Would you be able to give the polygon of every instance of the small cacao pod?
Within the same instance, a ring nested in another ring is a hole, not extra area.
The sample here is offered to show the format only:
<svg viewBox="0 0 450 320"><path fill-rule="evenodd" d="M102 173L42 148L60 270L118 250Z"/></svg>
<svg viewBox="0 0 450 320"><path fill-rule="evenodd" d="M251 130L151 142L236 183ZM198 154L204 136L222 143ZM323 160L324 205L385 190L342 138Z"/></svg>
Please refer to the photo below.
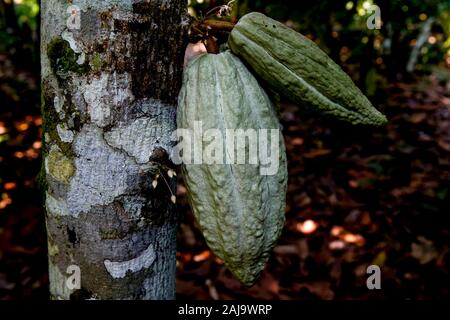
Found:
<svg viewBox="0 0 450 320"><path fill-rule="evenodd" d="M242 17L231 32L228 43L231 50L249 64L253 71L270 86L288 99L315 112L355 124L381 126L387 122L385 116L375 109L370 102L349 77L335 62L312 41L284 25L260 13L251 13Z"/></svg>
<svg viewBox="0 0 450 320"><path fill-rule="evenodd" d="M271 137L271 152L278 148L278 154L274 153L278 165L272 174L261 174L261 168L265 165L258 160L257 163L230 161L223 160L212 163L183 163L182 170L189 201L195 217L209 246L239 280L248 287L254 283L263 269L271 251L279 236L285 220L284 213L287 182L287 168L284 142L280 130L280 125L271 101L257 81L240 60L229 51L218 54L203 54L191 60L184 72L177 113L177 129L189 129L195 132L196 123L200 123L201 128L204 133L211 129L217 130L223 137L227 137L229 130L255 130L266 129L278 132L276 138ZM232 150L227 149L229 140L219 145L227 150L224 154L243 152L250 157L251 147L250 143L238 144L232 142ZM204 157L210 145L203 144L200 150Z"/></svg>

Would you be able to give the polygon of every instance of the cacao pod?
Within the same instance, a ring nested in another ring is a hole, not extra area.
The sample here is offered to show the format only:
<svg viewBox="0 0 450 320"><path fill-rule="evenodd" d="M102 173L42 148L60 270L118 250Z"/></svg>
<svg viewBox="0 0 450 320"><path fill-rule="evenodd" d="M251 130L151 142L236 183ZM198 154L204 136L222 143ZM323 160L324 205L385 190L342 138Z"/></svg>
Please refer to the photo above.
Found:
<svg viewBox="0 0 450 320"><path fill-rule="evenodd" d="M381 126L387 122L385 116L375 109L370 102L349 77L335 62L312 41L284 25L260 13L250 13L241 18L231 32L228 43L231 50L249 64L252 70L270 86L291 101L308 108L312 111L355 124Z"/></svg>
<svg viewBox="0 0 450 320"><path fill-rule="evenodd" d="M276 160L279 165L272 175L261 175L262 163L233 163L227 164L223 157L223 163L183 163L182 170L189 201L195 217L209 246L239 280L247 286L252 285L263 269L273 246L279 237L285 220L284 216L287 179L287 168L284 142L280 130L280 125L271 100L242 62L228 50L219 54L203 54L191 60L184 72L177 113L177 125L179 129L189 129L195 132L195 123L200 121L202 132L215 128L225 138L228 130L247 130L272 129L279 133L271 142L272 146L279 150ZM232 153L244 152L250 157L251 143L234 144ZM204 145L200 150L205 155L209 145ZM226 148L226 143L222 142L221 148Z"/></svg>

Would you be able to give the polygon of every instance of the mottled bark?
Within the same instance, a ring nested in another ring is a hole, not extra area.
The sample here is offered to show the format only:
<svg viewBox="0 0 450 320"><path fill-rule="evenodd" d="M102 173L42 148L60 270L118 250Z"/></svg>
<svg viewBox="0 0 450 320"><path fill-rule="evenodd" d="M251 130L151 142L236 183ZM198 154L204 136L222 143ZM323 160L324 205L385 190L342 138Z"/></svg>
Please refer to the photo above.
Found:
<svg viewBox="0 0 450 320"><path fill-rule="evenodd" d="M187 25L185 13L186 0L105 0L101 1L79 0L42 0L41 48L43 117L44 121L44 162L49 256L50 290L53 299L171 299L175 297L175 262L176 218L169 188L162 182L154 190L151 184L157 173L165 173L171 165L170 156L172 144L170 136L175 127L176 100L180 86ZM80 8L81 23L79 29L68 28L66 24L69 15L66 9L72 4ZM67 268L72 265L79 267L81 272L81 287L76 289L66 283L71 281ZM175 181L166 177L174 193Z"/></svg>

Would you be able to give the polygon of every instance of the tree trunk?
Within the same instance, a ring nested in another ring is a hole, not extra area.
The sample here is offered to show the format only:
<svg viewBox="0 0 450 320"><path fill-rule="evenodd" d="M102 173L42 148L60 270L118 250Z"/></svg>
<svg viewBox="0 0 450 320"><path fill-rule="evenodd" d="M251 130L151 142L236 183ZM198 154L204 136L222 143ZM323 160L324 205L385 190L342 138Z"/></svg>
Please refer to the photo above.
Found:
<svg viewBox="0 0 450 320"><path fill-rule="evenodd" d="M167 176L167 169L171 167L170 155L173 144L169 138L175 127L176 101L181 82L183 55L187 37L186 0L77 0L42 0L41 46L43 134L45 143L43 164L47 215L50 290L52 299L174 299L175 293L176 213L170 200L171 192L175 193L176 182ZM67 10L72 3L80 8L72 7L70 12L81 17L80 25L66 23L70 15ZM155 189L151 185L157 174L164 175L171 189L162 180Z"/></svg>
<svg viewBox="0 0 450 320"><path fill-rule="evenodd" d="M3 0L1 0L0 3L0 8L2 13L4 17L4 26L0 26L0 27L4 27L6 29L12 29L12 32L17 33L18 33L19 30L18 21L15 10L15 3L12 1L7 2Z"/></svg>

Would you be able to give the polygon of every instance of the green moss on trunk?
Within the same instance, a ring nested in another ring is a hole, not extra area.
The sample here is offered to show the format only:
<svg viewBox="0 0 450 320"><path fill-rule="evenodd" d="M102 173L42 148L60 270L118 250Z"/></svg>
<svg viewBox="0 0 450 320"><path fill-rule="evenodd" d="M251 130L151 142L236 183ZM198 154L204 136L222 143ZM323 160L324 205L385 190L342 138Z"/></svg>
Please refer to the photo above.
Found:
<svg viewBox="0 0 450 320"><path fill-rule="evenodd" d="M89 65L86 61L82 64L78 64L77 62L79 55L72 50L67 42L61 37L56 37L48 44L47 49L47 55L49 59L52 70L55 74L60 77L70 72L78 73L79 75L86 74L90 69Z"/></svg>

